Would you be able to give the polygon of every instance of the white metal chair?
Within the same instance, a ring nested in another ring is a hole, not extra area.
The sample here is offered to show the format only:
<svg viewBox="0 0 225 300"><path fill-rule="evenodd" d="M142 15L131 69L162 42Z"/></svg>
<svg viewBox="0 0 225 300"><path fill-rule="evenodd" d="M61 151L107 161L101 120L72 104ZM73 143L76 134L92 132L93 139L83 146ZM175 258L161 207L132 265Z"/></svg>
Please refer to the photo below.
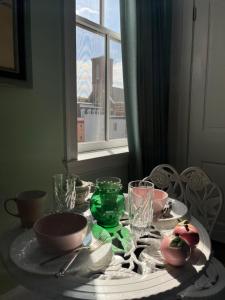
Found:
<svg viewBox="0 0 225 300"><path fill-rule="evenodd" d="M168 164L161 164L157 166L151 171L151 172L149 176L146 177L142 180L149 180L154 183L155 187L161 189L162 189L167 192L170 197L180 200L182 202L184 202L185 198L184 197L184 191L182 183L179 175L175 168Z"/></svg>
<svg viewBox="0 0 225 300"><path fill-rule="evenodd" d="M189 167L182 172L180 177L184 186L185 195L184 193L186 205L188 206L189 212L203 224L207 230L210 235L214 226L222 207L223 200L223 196L221 191L217 184L211 181L204 171L198 167Z"/></svg>
<svg viewBox="0 0 225 300"><path fill-rule="evenodd" d="M223 196L220 189L206 174L203 170L197 167L189 167L182 172L180 176L184 186L185 195L185 201L191 214L203 224L210 235L211 233L221 210L223 202ZM212 257L206 270L202 276L193 284L178 294L178 298L186 300L203 299L212 300L221 300L225 299L225 268L216 258Z"/></svg>

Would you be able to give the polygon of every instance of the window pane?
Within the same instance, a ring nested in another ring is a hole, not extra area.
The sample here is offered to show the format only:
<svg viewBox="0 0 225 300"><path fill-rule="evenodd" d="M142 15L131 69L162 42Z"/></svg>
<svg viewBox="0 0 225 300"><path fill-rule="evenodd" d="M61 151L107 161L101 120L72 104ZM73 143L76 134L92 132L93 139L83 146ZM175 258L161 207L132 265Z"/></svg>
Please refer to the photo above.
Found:
<svg viewBox="0 0 225 300"><path fill-rule="evenodd" d="M120 15L119 0L105 0L104 5L104 26L112 30L113 31L120 33Z"/></svg>
<svg viewBox="0 0 225 300"><path fill-rule="evenodd" d="M99 24L100 22L100 7L99 0L76 0L76 14L89 20Z"/></svg>
<svg viewBox="0 0 225 300"><path fill-rule="evenodd" d="M78 142L85 142L105 140L105 41L104 37L84 29L77 26L76 34L77 60L77 114Z"/></svg>
<svg viewBox="0 0 225 300"><path fill-rule="evenodd" d="M110 109L109 112L109 135L110 139L124 138L127 137L126 124L125 109L124 96L123 81L122 62L121 43L110 40L110 53L109 72L110 76L109 77L109 90L110 88L109 95L110 95L109 104Z"/></svg>

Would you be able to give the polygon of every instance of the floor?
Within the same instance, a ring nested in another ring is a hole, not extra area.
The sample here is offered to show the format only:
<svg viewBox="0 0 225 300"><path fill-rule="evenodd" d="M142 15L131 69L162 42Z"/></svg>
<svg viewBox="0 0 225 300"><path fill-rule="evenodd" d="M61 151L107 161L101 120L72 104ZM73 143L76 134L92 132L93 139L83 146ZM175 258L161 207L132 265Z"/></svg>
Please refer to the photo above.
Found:
<svg viewBox="0 0 225 300"><path fill-rule="evenodd" d="M223 243L218 242L214 241L212 241L212 246L213 252L215 257L222 262L225 267L225 244Z"/></svg>

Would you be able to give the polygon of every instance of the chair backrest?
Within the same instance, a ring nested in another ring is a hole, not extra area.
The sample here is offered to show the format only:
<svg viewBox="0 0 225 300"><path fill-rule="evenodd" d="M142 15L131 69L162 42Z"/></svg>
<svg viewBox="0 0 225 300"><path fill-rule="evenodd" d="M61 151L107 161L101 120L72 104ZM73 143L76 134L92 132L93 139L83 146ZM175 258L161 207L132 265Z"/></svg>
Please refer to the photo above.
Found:
<svg viewBox="0 0 225 300"><path fill-rule="evenodd" d="M180 200L182 202L184 202L185 198L184 197L184 191L182 183L179 175L175 168L168 164L161 164L157 166L151 171L151 172L149 176L146 177L142 180L149 180L154 183L155 187L161 189L162 189L167 192L170 197L173 198Z"/></svg>
<svg viewBox="0 0 225 300"><path fill-rule="evenodd" d="M223 201L223 196L221 191L217 184L211 181L204 171L198 167L189 167L180 174L181 181L182 180L185 192L185 201L190 213L203 224L209 233L210 235L212 231L222 207Z"/></svg>

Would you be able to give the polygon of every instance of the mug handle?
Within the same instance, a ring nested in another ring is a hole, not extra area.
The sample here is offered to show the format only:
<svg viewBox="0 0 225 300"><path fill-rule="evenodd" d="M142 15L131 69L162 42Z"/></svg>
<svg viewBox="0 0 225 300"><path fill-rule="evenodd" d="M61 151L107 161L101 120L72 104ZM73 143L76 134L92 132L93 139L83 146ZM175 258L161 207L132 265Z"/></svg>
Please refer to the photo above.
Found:
<svg viewBox="0 0 225 300"><path fill-rule="evenodd" d="M10 201L14 201L15 203L17 199L15 198L9 198L11 199L6 199L4 202L4 208L7 213L11 215L16 217L20 217L21 216L17 213L10 212L8 208L8 202Z"/></svg>

